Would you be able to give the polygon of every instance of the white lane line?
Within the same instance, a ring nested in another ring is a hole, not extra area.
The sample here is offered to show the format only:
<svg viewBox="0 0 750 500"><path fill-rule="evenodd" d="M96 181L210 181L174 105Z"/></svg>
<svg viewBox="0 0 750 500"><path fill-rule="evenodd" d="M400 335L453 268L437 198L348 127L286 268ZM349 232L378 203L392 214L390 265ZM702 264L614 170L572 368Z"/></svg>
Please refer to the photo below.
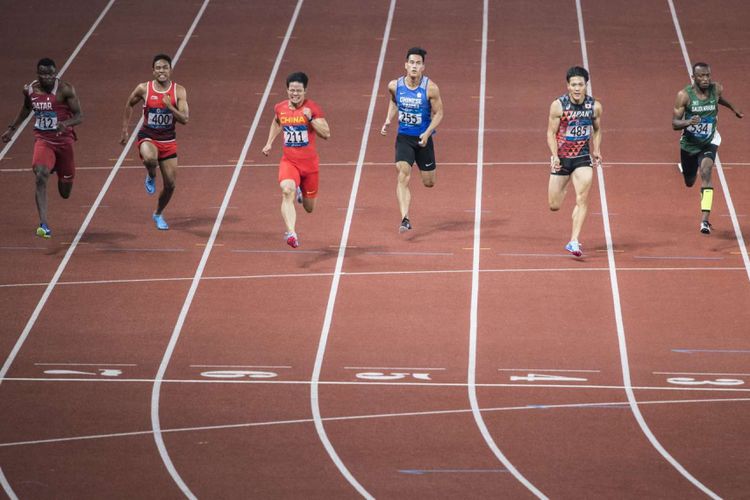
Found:
<svg viewBox="0 0 750 500"><path fill-rule="evenodd" d="M653 433L644 418L638 406L638 402L633 391L622 312L613 243L609 219L603 168L598 164L597 174L602 210L610 279L621 366L624 386L630 408L640 428L651 444L661 455L668 462L684 477L703 492L713 498L718 498L715 494L692 475L666 450ZM581 0L576 0L576 9L577 13L581 48L584 66L588 69L589 65L581 5ZM591 84L589 80L589 92L591 92Z"/></svg>
<svg viewBox="0 0 750 500"><path fill-rule="evenodd" d="M82 48L96 29L113 4L115 0L110 0L101 12L88 31L81 40L58 73L58 77L62 77L70 65L76 57ZM0 152L0 160L3 160L7 152L11 147L34 115L31 113L18 127L11 139ZM28 172L28 168L19 170Z"/></svg>
<svg viewBox="0 0 750 500"><path fill-rule="evenodd" d="M150 435L154 431L149 430L77 436L0 443L0 448L5 448L58 443ZM310 424L313 419L289 419L255 422L163 429L162 433L201 432L219 430L286 425ZM323 418L327 421L344 421L422 416L426 417L433 416L463 414L470 413L472 409L452 409L450 410L433 410L429 411L355 415ZM627 405L627 401L617 401L613 402L583 403L552 404L546 405L499 407L482 408L482 412L519 411L528 411L556 409L601 408L623 405ZM733 402L750 402L750 398L710 398L703 399L664 400L640 401L641 405L688 404L720 403Z"/></svg>
<svg viewBox="0 0 750 500"><path fill-rule="evenodd" d="M57 286L128 284L190 281L193 277L174 277L170 278L143 278L106 280L58 281ZM334 273L291 273L287 274L279 274L208 276L201 277L203 281L242 280L291 278L308 278L331 277ZM362 277L383 276L420 275L463 274L471 273L471 269L458 269L456 270L430 270L394 271L341 272L342 276ZM587 268L537 268L485 269L479 270L480 274L485 273L548 273L571 272L608 272L608 267L589 267ZM745 267L706 267L620 267L619 272L668 272L683 271L687 272L722 271L745 271ZM0 284L0 289L7 288L40 287L47 286L47 281L37 283L22 283Z"/></svg>
<svg viewBox="0 0 750 500"><path fill-rule="evenodd" d="M652 165L653 166L673 166L674 162L616 162L608 161L606 167L619 166L623 167ZM550 161L531 162L518 161L494 162L484 162L484 166L525 166L548 165ZM235 164L208 164L180 165L180 169L194 169L233 168ZM320 163L320 168L337 167L351 167L355 164L351 162L332 162L330 163ZM80 166L76 165L76 170L86 171L101 170L109 171L111 166ZM474 167L476 162L441 162L441 166L461 166ZM28 168L0 168L0 173L28 173ZM278 164L264 163L248 163L243 166L250 166L254 168L267 168L278 167ZM392 167L392 163L380 162L365 162L364 165L375 167ZM750 163L740 162L725 162L722 164L728 167L733 166L750 166ZM127 165L120 168L124 170L130 169L139 170L143 168L141 165ZM229 207L229 209L233 209L237 207ZM473 213L473 209L468 211ZM6 161L11 158L5 158Z"/></svg>
<svg viewBox="0 0 750 500"><path fill-rule="evenodd" d="M193 278L166 349L158 369L152 389L151 402L151 420L155 441L160 454L172 477L187 497L191 499L196 498L179 475L172 462L162 436L159 411L160 392L163 378L179 338L186 318L202 276L205 267L213 247L251 143L253 139L276 77L277 73L304 0L299 0L293 13L262 97L259 104L231 178L208 240ZM195 22L185 39L187 40L195 26ZM208 0L206 0L201 11L205 9Z"/></svg>
<svg viewBox="0 0 750 500"><path fill-rule="evenodd" d="M242 385L282 385L298 386L311 385L311 380L240 379L227 376L227 378L181 379L161 379L163 384L213 384ZM493 389L497 388L534 389L538 388L549 389L615 390L622 391L625 386L617 385L606 385L558 383L542 383L534 381L526 381L517 383L476 383L476 387ZM104 383L108 382L142 384L153 384L156 379L146 378L118 378L114 377L96 378L78 378L68 377L64 378L44 377L14 377L5 379L6 382L29 383ZM377 386L392 387L401 386L439 388L468 388L469 384L465 382L431 382L382 381L378 380L358 381L319 381L319 385L332 386ZM656 391L679 392L683 391L718 392L750 392L750 388L739 388L735 385L714 386L701 384L695 385L676 384L667 386L634 386L633 390L646 391Z"/></svg>
<svg viewBox="0 0 750 500"><path fill-rule="evenodd" d="M189 365L189 367L194 368L253 368L276 369L291 369L293 366L283 366L261 365L208 365L196 364L194 365Z"/></svg>
<svg viewBox="0 0 750 500"><path fill-rule="evenodd" d="M546 369L524 368L498 368L498 371L518 371L541 372L556 372L589 373L600 373L600 370L576 369Z"/></svg>
<svg viewBox="0 0 750 500"><path fill-rule="evenodd" d="M478 322L479 273L481 241L482 191L483 177L486 89L488 34L488 23L489 9L488 0L483 0L482 37L479 102L477 140L477 153L474 218L472 278L471 285L471 299L469 333L469 354L467 376L468 396L474 420L485 442L495 456L515 478L533 494L540 499L548 498L528 480L522 475L502 452L492 436L482 416L478 401L476 387L476 377Z"/></svg>
<svg viewBox="0 0 750 500"><path fill-rule="evenodd" d="M750 280L750 258L748 255L747 249L729 189L728 183L725 177L718 152L716 155L715 165L727 206L730 214L733 227L748 279ZM680 45L683 57L689 77L692 77L692 66L684 39L679 21L674 5L673 0L667 0L675 29Z"/></svg>
<svg viewBox="0 0 750 500"><path fill-rule="evenodd" d="M428 367L430 368L422 367L348 367L348 366L343 368L349 370L401 370L438 371L443 371L447 368L442 368Z"/></svg>
<svg viewBox="0 0 750 500"><path fill-rule="evenodd" d="M396 0L391 0L389 8L371 93L368 111L361 140L361 144L355 170L343 229L331 285L312 375L310 387L310 395L311 407L316 430L325 449L340 472L355 489L361 495L367 499L374 498L354 477L337 454L325 430L319 404L319 385L321 372L331 326L337 293L342 273L343 264L350 230L355 209L355 204L362 172L375 106L378 96L383 66L395 10Z"/></svg>
<svg viewBox="0 0 750 500"><path fill-rule="evenodd" d="M451 252L413 252L401 251L403 252L395 251L391 252L385 251L373 251L371 252L365 252L365 254L370 255L382 255L386 256L390 255L395 256L451 256L455 254Z"/></svg>
<svg viewBox="0 0 750 500"><path fill-rule="evenodd" d="M0 484L5 492L8 496L9 500L19 500L15 493L11 486L1 467L0 468Z"/></svg>

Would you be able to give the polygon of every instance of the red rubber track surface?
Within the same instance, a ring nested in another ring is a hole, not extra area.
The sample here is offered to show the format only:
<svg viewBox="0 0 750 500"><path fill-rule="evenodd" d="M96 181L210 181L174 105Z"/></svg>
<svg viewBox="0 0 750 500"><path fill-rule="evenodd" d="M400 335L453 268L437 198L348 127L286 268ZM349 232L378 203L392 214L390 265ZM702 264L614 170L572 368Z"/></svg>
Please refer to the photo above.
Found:
<svg viewBox="0 0 750 500"><path fill-rule="evenodd" d="M165 212L170 231L157 232L150 217L157 200L143 193L143 169L133 149L119 166L121 114L125 99L136 83L149 79L152 54L176 52L203 2L117 0L62 77L76 86L85 114L76 146L77 175L72 198L62 201L49 183L51 240L36 239L30 130L25 130L0 163L2 229L0 236L0 354L13 362L0 385L0 459L5 493L24 498L182 498L188 493L175 482L175 471L192 494L201 498L346 498L359 496L351 480L375 498L522 498L533 494L492 452L490 441L527 481L548 497L692 498L705 496L649 442L627 400L624 365L645 423L672 460L719 497L747 496L750 440L749 357L750 284L731 219L734 210L744 239L750 234L749 124L722 107L720 160L732 200L729 206L716 171L712 235L699 234L699 188L686 189L676 168L679 134L669 127L675 94L689 80L667 0L581 1L593 94L603 102L603 168L596 171L583 238L584 259L564 255L574 194L556 214L547 209L546 123L550 102L564 91L565 70L582 59L575 2L502 0L489 3L479 262L473 260L481 91L483 2L476 0L397 1L360 177L355 176L390 3L309 0L303 4L215 240L209 239L297 3L211 0L175 67L174 80L187 87L191 124L178 128L180 166L175 197ZM378 133L387 109L387 81L402 75L405 50L417 44L427 48L426 72L440 87L447 115L436 136L437 186L423 188L416 170L411 181L413 231L398 235L392 128L386 138ZM320 196L314 214L298 211L297 228L303 246L293 251L283 243L277 176L279 139L268 158L261 155L275 103L285 98L284 76L300 69L310 74L309 96L322 106L333 131L330 141L317 141L322 161ZM107 2L76 1L63 11L39 2L11 2L0 20L2 70L0 116L12 121L37 58L51 56L62 66ZM742 0L674 1L691 61L706 60L732 103L750 112L746 74L750 9ZM38 317L33 312L114 166L120 168ZM472 267L478 264L475 388L468 386L471 354ZM617 293L613 292L600 186L605 185ZM153 439L155 414L173 469L171 473ZM482 435L468 397L474 388L487 433ZM207 245L212 245L194 296L189 290ZM310 401L317 360L320 369L317 401ZM353 186L358 190L350 221L346 218ZM158 408L151 399L155 383L159 389Z"/></svg>

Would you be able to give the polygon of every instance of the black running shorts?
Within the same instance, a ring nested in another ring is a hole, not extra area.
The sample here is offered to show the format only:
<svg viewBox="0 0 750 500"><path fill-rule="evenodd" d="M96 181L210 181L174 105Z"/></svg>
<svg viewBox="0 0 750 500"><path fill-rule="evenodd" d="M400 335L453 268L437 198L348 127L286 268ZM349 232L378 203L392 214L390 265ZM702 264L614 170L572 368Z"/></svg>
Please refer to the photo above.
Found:
<svg viewBox="0 0 750 500"><path fill-rule="evenodd" d="M395 162L405 162L412 166L415 162L421 171L430 171L435 170L436 166L433 139L431 135L428 140L427 144L424 148L419 145L419 137L402 134L399 134L396 139L395 152Z"/></svg>

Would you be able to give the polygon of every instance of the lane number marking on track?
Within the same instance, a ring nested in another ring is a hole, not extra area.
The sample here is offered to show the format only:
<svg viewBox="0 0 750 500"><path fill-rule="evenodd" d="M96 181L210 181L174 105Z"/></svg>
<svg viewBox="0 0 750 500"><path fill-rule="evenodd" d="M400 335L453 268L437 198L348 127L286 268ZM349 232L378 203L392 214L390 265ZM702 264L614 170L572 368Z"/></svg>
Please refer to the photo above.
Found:
<svg viewBox="0 0 750 500"><path fill-rule="evenodd" d="M587 382L588 378L545 374L529 373L526 375L513 375L509 377L511 381L545 382Z"/></svg>
<svg viewBox="0 0 750 500"><path fill-rule="evenodd" d="M409 378L423 381L430 381L432 380L429 373L407 372L377 372L374 371L370 372L360 372L355 375L359 379L374 381L389 381L411 379Z"/></svg>
<svg viewBox="0 0 750 500"><path fill-rule="evenodd" d="M120 376L123 372L119 369L98 369L94 372L77 370L59 369L49 369L51 370L46 370L42 373L49 375L61 375L92 376L115 377Z"/></svg>
<svg viewBox="0 0 750 500"><path fill-rule="evenodd" d="M244 378L257 379L268 379L277 377L278 373L270 371L252 370L212 370L210 371L206 371L199 373L203 377L211 378L232 379Z"/></svg>
<svg viewBox="0 0 750 500"><path fill-rule="evenodd" d="M740 379L725 378L707 379L700 380L690 377L673 377L666 379L668 383L679 385L687 385L691 386L704 385L727 386L731 386L744 385L744 381Z"/></svg>

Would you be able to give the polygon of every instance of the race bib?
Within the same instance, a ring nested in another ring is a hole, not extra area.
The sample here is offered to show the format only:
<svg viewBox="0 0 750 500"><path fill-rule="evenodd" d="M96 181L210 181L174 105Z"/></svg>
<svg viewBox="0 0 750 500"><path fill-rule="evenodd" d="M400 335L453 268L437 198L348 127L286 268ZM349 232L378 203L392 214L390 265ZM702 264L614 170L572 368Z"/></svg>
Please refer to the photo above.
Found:
<svg viewBox="0 0 750 500"><path fill-rule="evenodd" d="M308 130L306 125L283 125L284 139L284 145L287 147L303 147L309 144Z"/></svg>
<svg viewBox="0 0 750 500"><path fill-rule="evenodd" d="M565 141L580 141L588 139L590 135L591 131L591 125L586 121L570 121L567 126L565 133Z"/></svg>
<svg viewBox="0 0 750 500"><path fill-rule="evenodd" d="M56 112L52 111L41 111L36 113L35 114L35 129L43 131L49 131L56 130L58 125Z"/></svg>
<svg viewBox="0 0 750 500"><path fill-rule="evenodd" d="M163 129L170 128L173 123L173 115L167 108L150 108L148 115L148 126L153 129Z"/></svg>
<svg viewBox="0 0 750 500"><path fill-rule="evenodd" d="M692 135L699 139L706 139L712 135L714 123L710 118L706 118L707 121L702 121L695 125L691 125L687 127L687 131Z"/></svg>
<svg viewBox="0 0 750 500"><path fill-rule="evenodd" d="M403 111L399 110L399 114L398 119L400 123L407 125L417 125L417 126L422 124L422 113L415 113Z"/></svg>

